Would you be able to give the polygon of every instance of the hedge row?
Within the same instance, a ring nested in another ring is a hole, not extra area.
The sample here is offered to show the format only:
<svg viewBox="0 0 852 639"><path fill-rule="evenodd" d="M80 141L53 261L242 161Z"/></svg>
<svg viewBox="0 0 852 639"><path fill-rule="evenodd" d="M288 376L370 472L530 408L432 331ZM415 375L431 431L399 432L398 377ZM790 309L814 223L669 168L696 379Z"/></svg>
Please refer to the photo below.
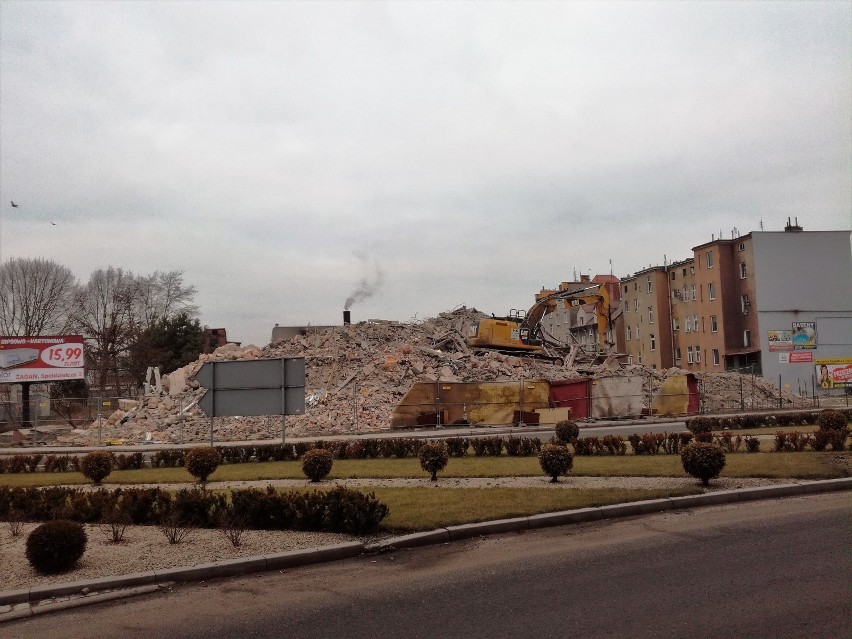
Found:
<svg viewBox="0 0 852 639"><path fill-rule="evenodd" d="M390 439L368 439L349 441L328 441L300 442L292 444L271 444L251 446L216 446L221 455L223 464L275 461L299 460L311 449L322 448L331 452L335 459L393 458L416 457L424 440L412 438L394 438ZM511 436L505 440L498 436L478 438L453 438L445 440L451 457L464 457L472 451L475 456L500 456L504 452L510 456L536 456L541 448L541 439ZM42 464L44 472L80 471L80 457L69 455L19 454L0 458L0 473L32 473ZM160 450L151 456L150 466L160 468L184 467L185 457L188 451L184 449ZM144 467L145 461L142 452L112 455L116 470L138 469Z"/></svg>
<svg viewBox="0 0 852 639"><path fill-rule="evenodd" d="M580 438L573 442L574 454L580 456L607 455L627 455L628 443L634 455L679 454L691 441L706 443L710 442L718 444L725 453L736 453L744 447L746 452L755 453L760 451L760 440L750 435L743 436L726 431L714 436L703 433L694 435L690 432L633 434L625 438L618 435L595 436ZM812 434L793 432L789 433L779 432L775 434L775 452L802 451L809 447L816 451L824 451L828 449L839 451L843 450L850 431L827 431L821 429Z"/></svg>
<svg viewBox="0 0 852 639"><path fill-rule="evenodd" d="M80 463L83 456L70 455L19 454L10 456L0 456L0 473L29 473L36 472L41 464L43 472L81 472ZM111 453L114 467L119 470L138 469L143 467L145 462L143 453L137 452L128 454L117 454Z"/></svg>
<svg viewBox="0 0 852 639"><path fill-rule="evenodd" d="M626 455L628 443L634 455L678 454L681 450L693 440L693 433L683 432L672 433L664 432L662 433L651 433L633 434L625 438L619 435L607 435L600 437L595 436L580 438L573 442L574 451L577 456L605 455Z"/></svg>
<svg viewBox="0 0 852 639"><path fill-rule="evenodd" d="M759 428L785 426L796 426L813 425L822 411L818 410L779 413L749 414L730 416L700 416L686 420L687 428L693 432L707 429L714 430ZM852 421L852 408L839 410L846 417L848 421Z"/></svg>
<svg viewBox="0 0 852 639"><path fill-rule="evenodd" d="M374 493L366 494L339 486L327 491L277 491L271 486L264 491L253 488L234 490L229 503L224 495L197 489L185 489L172 493L156 488L125 488L89 491L69 487L27 488L0 487L0 519L26 521L49 521L55 519L66 519L83 523L107 523L122 521L136 525L178 525L188 527L214 528L226 521L232 524L236 521L251 529L323 531L353 534L364 534L376 530L389 511L388 507L377 500Z"/></svg>
<svg viewBox="0 0 852 639"><path fill-rule="evenodd" d="M844 451L845 442L849 434L848 429L836 431L819 429L812 434L808 433L791 432L787 433L779 432L775 434L774 444L776 452L802 451L809 447L816 451L824 451L828 449L835 451Z"/></svg>

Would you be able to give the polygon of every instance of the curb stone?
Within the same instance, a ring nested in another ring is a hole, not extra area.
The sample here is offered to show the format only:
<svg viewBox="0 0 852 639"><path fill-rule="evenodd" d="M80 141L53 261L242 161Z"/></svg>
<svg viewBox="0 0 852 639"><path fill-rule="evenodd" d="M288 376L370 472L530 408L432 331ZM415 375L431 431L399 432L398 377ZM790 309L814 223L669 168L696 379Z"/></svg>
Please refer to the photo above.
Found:
<svg viewBox="0 0 852 639"><path fill-rule="evenodd" d="M359 556L365 552L381 552L432 545L481 536L654 513L671 510L813 494L852 490L852 477L732 490L587 508L447 527L429 531L409 534L366 545L360 542L350 542L308 550L292 551L270 555L217 562L197 566L168 569L149 573L142 573L0 592L0 623L37 614L66 609L113 599L158 591L177 581L191 581L233 576L331 561ZM61 602L45 602L55 597L69 597ZM85 594L93 590L110 590Z"/></svg>

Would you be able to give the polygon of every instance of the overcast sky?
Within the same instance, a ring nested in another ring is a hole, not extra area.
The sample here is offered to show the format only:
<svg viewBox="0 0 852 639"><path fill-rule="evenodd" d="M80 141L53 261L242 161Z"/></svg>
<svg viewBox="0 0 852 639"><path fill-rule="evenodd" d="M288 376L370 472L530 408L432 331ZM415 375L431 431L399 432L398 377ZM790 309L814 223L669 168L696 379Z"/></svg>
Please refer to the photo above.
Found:
<svg viewBox="0 0 852 639"><path fill-rule="evenodd" d="M1 0L0 16L0 257L48 257L69 267L84 282L94 269L113 265L140 273L178 269L197 287L202 324L227 327L229 339L265 345L275 324L335 324L362 277L377 287L373 295L352 305L352 319L423 319L463 304L498 315L531 305L535 291L583 273L628 275L647 266L691 256L691 247L732 231L781 230L791 215L807 230L838 230L852 227L852 2L499 3L495 2L20 2Z"/></svg>

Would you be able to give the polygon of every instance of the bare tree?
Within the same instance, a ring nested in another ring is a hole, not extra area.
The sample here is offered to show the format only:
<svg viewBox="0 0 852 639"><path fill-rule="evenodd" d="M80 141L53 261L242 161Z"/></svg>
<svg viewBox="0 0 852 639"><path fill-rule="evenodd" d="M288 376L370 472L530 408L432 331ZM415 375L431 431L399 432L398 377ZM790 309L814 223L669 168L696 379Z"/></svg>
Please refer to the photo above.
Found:
<svg viewBox="0 0 852 639"><path fill-rule="evenodd" d="M139 385L139 372L151 363L135 361L147 350L139 343L159 323L172 320L180 316L195 316L199 309L194 303L195 287L184 283L182 271L156 272L146 276L138 276L120 268L110 267L93 272L86 286L81 288L74 301L73 326L88 339L87 355L97 379L96 385L102 397L108 387L120 392Z"/></svg>
<svg viewBox="0 0 852 639"><path fill-rule="evenodd" d="M110 267L94 271L86 285L79 290L74 300L72 320L74 328L82 333L89 340L86 353L97 376L96 383L101 396L108 386L119 391L136 384L123 379L121 364L140 324L134 314L138 291L138 280L132 273L119 268Z"/></svg>
<svg viewBox="0 0 852 639"><path fill-rule="evenodd" d="M0 266L0 334L17 336L53 334L62 334L69 329L69 312L78 284L70 269L53 261L40 258L12 258Z"/></svg>
<svg viewBox="0 0 852 639"><path fill-rule="evenodd" d="M174 318L183 312L192 319L198 315L198 307L194 302L194 297L197 291L194 286L184 284L182 271L176 270L167 272L156 271L151 275L137 277L137 294L135 315L140 324L146 328L151 328L158 322Z"/></svg>

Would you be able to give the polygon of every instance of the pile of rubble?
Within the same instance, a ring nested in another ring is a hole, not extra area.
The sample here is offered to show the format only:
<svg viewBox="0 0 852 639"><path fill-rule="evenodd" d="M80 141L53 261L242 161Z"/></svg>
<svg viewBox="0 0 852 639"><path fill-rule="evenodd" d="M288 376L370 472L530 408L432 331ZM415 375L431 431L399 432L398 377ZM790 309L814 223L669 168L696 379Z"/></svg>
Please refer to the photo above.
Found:
<svg viewBox="0 0 852 639"><path fill-rule="evenodd" d="M204 362L304 356L306 367L306 414L286 417L287 434L317 436L355 432L374 432L388 429L392 411L414 382L517 381L524 379L562 380L597 375L647 375L651 385L656 387L668 375L686 373L677 369L657 372L638 366L623 366L613 359L599 366L583 365L567 367L544 360L505 355L494 351L472 352L465 343L468 327L485 315L475 310L462 307L427 320L402 323L376 320L328 328L306 330L304 334L263 348L228 345L163 378L163 393L146 397L135 405L125 403L100 426L103 441L205 442L210 438L210 420L196 405L205 391L194 378ZM222 441L276 439L281 437L281 417L216 417L215 440ZM91 425L61 437L59 443L79 445L97 443L98 424ZM723 383L713 381L712 394L739 400L739 382L730 382L737 392L729 391Z"/></svg>

